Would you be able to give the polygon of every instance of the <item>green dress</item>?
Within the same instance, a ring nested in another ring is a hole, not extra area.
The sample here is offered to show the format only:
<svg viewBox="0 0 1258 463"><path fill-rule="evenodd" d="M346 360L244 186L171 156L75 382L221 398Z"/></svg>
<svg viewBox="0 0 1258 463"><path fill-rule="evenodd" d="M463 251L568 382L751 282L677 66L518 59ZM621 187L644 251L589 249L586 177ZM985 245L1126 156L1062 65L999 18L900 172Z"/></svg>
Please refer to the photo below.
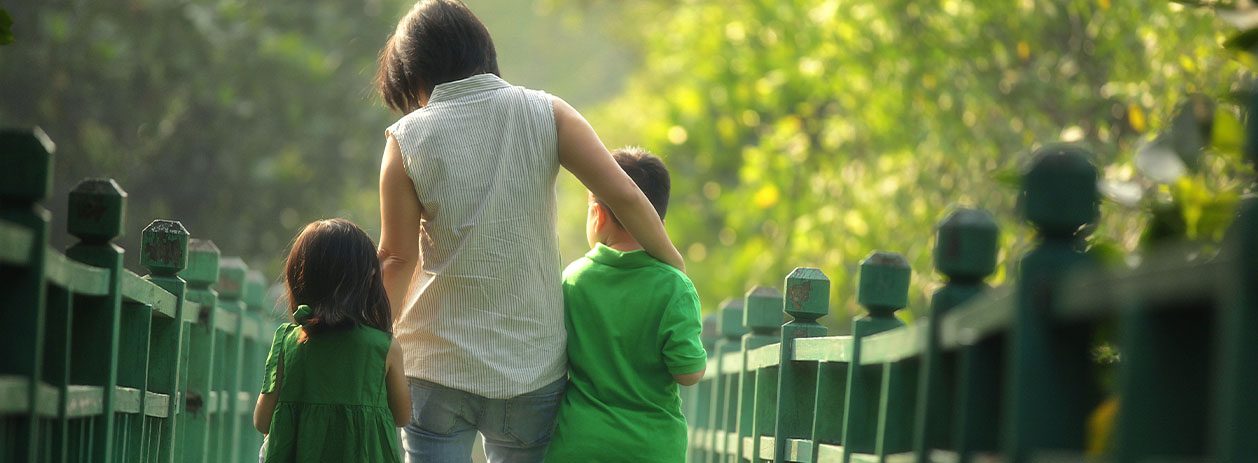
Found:
<svg viewBox="0 0 1258 463"><path fill-rule="evenodd" d="M299 342L301 325L286 323L277 328L266 364L263 393L279 391L278 401L273 415L264 453L264 462L401 462L398 435L387 401L386 368L391 339L387 333L361 325L345 330L323 332ZM281 360L283 374L277 381Z"/></svg>

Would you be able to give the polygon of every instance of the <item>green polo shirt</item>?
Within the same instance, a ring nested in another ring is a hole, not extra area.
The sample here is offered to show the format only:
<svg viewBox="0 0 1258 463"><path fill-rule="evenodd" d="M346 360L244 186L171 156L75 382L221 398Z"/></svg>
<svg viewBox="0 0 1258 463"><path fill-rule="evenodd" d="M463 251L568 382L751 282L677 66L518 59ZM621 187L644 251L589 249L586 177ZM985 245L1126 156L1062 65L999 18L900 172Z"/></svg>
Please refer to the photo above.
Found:
<svg viewBox="0 0 1258 463"><path fill-rule="evenodd" d="M563 286L570 381L560 408L556 431L548 451L547 462L681 462L685 460L687 431L674 374L696 373L706 366L706 355L700 340L700 306L694 286L685 274L641 251L621 252L600 244L564 270Z"/></svg>

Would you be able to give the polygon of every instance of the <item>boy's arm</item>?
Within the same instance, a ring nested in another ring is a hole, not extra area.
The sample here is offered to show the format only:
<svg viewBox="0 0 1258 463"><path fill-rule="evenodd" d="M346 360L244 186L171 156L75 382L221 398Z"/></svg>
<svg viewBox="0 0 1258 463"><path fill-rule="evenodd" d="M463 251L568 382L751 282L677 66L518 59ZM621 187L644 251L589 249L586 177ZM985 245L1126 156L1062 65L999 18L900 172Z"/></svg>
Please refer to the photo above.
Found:
<svg viewBox="0 0 1258 463"><path fill-rule="evenodd" d="M683 374L674 374L673 376L676 382L683 386L691 386L696 384L704 377L706 370L706 365L703 369L695 373Z"/></svg>
<svg viewBox="0 0 1258 463"><path fill-rule="evenodd" d="M414 184L410 178L403 163L399 144L393 136L389 133L382 161L379 187L381 214L381 232L378 251L383 281L394 321L400 316L407 290L419 259L418 235L423 209L415 192Z"/></svg>
<svg viewBox="0 0 1258 463"><path fill-rule="evenodd" d="M701 380L705 373L707 361L706 352L703 348L700 336L702 328L700 320L700 306L696 292L687 280L665 310L660 322L660 335L662 339L662 355L667 368L677 382L682 385L687 386L695 384ZM680 279L686 277L678 275Z"/></svg>
<svg viewBox="0 0 1258 463"><path fill-rule="evenodd" d="M650 255L672 266L684 271L684 260L669 238L657 213L646 197L625 172L620 168L588 122L573 108L561 99L553 96L553 108L558 136L559 160L562 166L574 174L594 195L607 204L624 227L643 247Z"/></svg>

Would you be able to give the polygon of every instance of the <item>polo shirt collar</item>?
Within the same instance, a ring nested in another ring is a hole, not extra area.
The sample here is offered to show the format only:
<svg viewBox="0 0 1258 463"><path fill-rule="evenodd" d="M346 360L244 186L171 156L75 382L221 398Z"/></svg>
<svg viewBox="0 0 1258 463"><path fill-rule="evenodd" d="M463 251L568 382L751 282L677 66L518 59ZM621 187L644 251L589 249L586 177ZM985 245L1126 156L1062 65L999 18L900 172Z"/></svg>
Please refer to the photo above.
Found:
<svg viewBox="0 0 1258 463"><path fill-rule="evenodd" d="M509 87L511 85L494 74L486 73L471 76L460 80L443 83L435 86L428 103L450 100L475 93Z"/></svg>
<svg viewBox="0 0 1258 463"><path fill-rule="evenodd" d="M631 268L644 267L652 264L657 261L643 250L627 251L620 251L599 243L586 254L586 257L598 263L614 267L623 268Z"/></svg>

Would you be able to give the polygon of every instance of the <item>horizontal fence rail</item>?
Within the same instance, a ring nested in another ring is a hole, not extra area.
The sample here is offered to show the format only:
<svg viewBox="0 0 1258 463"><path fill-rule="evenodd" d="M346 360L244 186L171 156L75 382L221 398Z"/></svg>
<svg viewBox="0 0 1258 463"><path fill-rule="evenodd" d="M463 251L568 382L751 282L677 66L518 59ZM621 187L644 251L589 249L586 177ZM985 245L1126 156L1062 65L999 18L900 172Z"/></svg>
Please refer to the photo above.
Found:
<svg viewBox="0 0 1258 463"><path fill-rule="evenodd" d="M1245 199L1219 254L1206 258L1171 247L1145 256L1135 268L1105 269L1086 253L1077 231L1095 222L1098 211L1097 174L1086 151L1068 144L1040 148L1022 180L1021 209L1038 236L1034 247L1019 259L1012 284L990 289L983 281L995 271L998 233L994 219L983 210L958 208L937 227L933 261L945 284L932 296L928 317L907 326L892 314L907 305L910 270L902 256L876 251L860 264L856 297L867 313L855 319L849 335L831 336L816 320L828 314L829 281L817 269L799 268L785 278L784 294L772 288L753 288L742 301L728 301L706 320L705 339L711 355L705 378L682 392L690 428L690 462L842 462L1073 461L1157 461L1258 461L1258 401L1249 396L1258 390L1258 217L1258 199ZM1117 331L1116 392L1105 393L1093 352L1099 330ZM1112 422L1112 433L1103 431L1102 421Z"/></svg>
<svg viewBox="0 0 1258 463"><path fill-rule="evenodd" d="M0 130L0 155L7 164L0 172L0 463L81 461L102 462L207 462L256 460L262 436L252 430L251 417L271 332L279 321L267 310L266 279L237 258L221 258L213 242L192 239L179 221L155 220L142 231L140 261L149 274L142 276L122 268L124 250L112 242L122 234L126 194L112 179L87 179L70 192L67 229L79 241L61 253L49 248L48 212L41 205L51 186L52 144L37 130Z"/></svg>

